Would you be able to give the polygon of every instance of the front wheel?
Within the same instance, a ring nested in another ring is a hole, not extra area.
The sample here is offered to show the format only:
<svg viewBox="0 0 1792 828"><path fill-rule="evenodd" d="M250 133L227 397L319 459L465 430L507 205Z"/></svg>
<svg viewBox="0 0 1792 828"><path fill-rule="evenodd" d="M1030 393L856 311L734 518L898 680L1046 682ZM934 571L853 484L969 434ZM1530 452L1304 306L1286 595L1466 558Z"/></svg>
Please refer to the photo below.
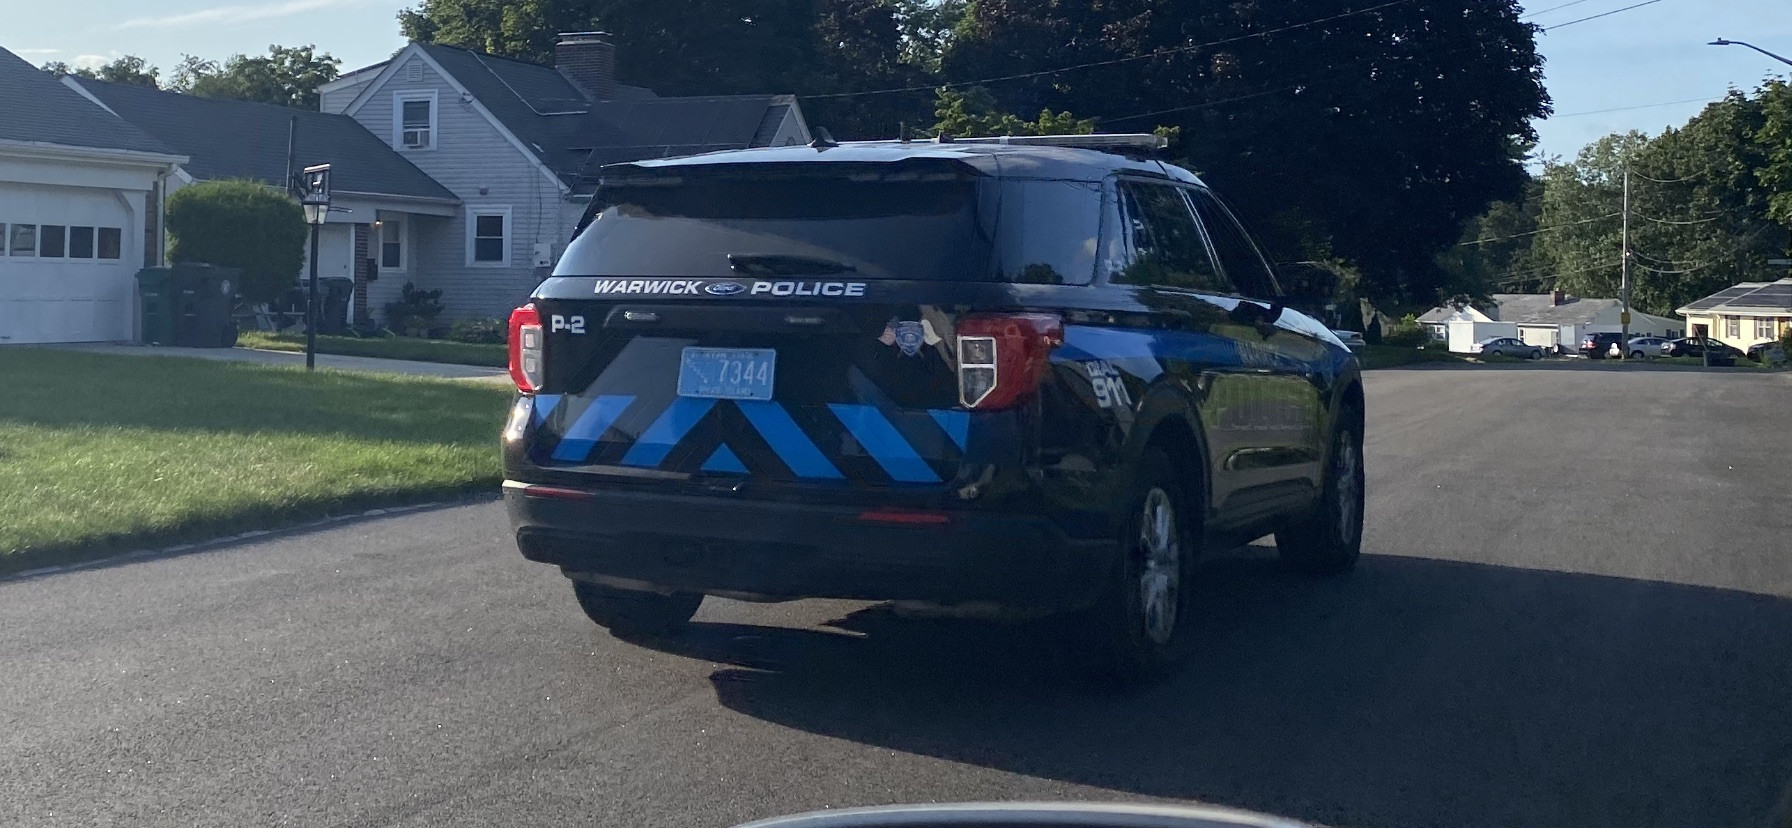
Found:
<svg viewBox="0 0 1792 828"><path fill-rule="evenodd" d="M575 580L573 585L579 604L591 620L619 635L637 634L648 635L665 634L683 625L693 617L705 597L699 593L677 593L665 594L617 589L593 583Z"/></svg>
<svg viewBox="0 0 1792 828"><path fill-rule="evenodd" d="M1362 439L1356 425L1343 427L1334 435L1320 504L1311 515L1279 528L1274 537L1280 558L1291 569L1310 575L1334 575L1353 569L1360 556L1363 526L1365 479L1362 460Z"/></svg>

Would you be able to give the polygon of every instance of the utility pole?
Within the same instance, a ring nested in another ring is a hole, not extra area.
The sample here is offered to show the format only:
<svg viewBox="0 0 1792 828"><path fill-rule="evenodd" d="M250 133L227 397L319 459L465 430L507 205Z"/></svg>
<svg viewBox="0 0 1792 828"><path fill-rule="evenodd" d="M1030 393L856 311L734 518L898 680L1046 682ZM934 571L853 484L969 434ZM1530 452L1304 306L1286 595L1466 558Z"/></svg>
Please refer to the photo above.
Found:
<svg viewBox="0 0 1792 828"><path fill-rule="evenodd" d="M1629 350L1631 310L1630 297L1630 267L1631 257L1629 228L1630 222L1630 167L1627 161L1624 167L1622 214L1621 271L1621 339L1619 343L1620 359L1628 359Z"/></svg>

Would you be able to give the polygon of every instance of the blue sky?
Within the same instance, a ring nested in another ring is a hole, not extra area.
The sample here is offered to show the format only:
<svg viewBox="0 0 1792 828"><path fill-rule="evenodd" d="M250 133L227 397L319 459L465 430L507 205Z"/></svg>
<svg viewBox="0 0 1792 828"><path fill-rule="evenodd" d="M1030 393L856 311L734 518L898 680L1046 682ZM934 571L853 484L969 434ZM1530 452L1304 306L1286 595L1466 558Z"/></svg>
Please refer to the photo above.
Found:
<svg viewBox="0 0 1792 828"><path fill-rule="evenodd" d="M1792 3L1787 0L1658 0L1646 6L1569 26L1539 36L1557 116L1539 124L1542 153L1570 156L1588 142L1614 130L1637 129L1652 132L1683 122L1700 109L1702 101L1720 97L1729 86L1751 88L1768 74L1792 72L1792 68L1739 46L1713 47L1704 44L1718 37L1743 40L1792 58ZM312 43L344 60L344 70L380 61L402 46L394 15L408 0L18 0L12 5L0 44L34 62L61 60L77 64L102 62L118 55L137 54L168 71L186 52L217 60L237 52L260 53L271 43L290 45ZM1556 25L1635 4L1641 0L1527 0L1534 23Z"/></svg>

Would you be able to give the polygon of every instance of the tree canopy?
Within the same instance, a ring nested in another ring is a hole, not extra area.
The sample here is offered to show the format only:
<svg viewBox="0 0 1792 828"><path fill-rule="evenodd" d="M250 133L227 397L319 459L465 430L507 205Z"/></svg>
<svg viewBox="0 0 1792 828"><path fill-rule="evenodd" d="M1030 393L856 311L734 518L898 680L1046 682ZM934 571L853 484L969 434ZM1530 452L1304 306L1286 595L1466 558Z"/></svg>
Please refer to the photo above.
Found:
<svg viewBox="0 0 1792 828"><path fill-rule="evenodd" d="M164 88L200 97L261 102L315 110L318 105L318 87L339 76L340 60L309 45L294 47L270 45L266 56L233 55L222 63L186 54ZM72 68L64 62L48 62L40 68L57 75L70 75L163 89L160 70L139 57L127 55L96 68Z"/></svg>
<svg viewBox="0 0 1792 828"><path fill-rule="evenodd" d="M143 58L133 55L126 55L95 68L73 67L63 61L53 61L45 64L40 68L57 76L68 75L155 88L159 88L159 69L148 64Z"/></svg>
<svg viewBox="0 0 1792 828"><path fill-rule="evenodd" d="M172 76L171 87L175 90L200 97L261 102L315 110L318 105L318 87L335 79L339 74L340 60L327 53L318 53L313 45L289 47L270 44L267 56L233 55L221 63L186 54Z"/></svg>

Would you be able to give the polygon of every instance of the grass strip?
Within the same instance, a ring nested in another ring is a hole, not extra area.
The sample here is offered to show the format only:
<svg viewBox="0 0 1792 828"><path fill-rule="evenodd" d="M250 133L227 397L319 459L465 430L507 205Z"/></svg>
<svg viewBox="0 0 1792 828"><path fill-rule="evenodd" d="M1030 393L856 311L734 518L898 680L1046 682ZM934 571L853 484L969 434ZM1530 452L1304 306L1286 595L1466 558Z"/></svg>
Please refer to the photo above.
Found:
<svg viewBox="0 0 1792 828"><path fill-rule="evenodd" d="M326 370L309 374L298 368L163 357L153 359L17 347L0 349L0 372L9 387L0 397L0 574L252 530L296 525L328 516L490 490L500 481L498 434L511 392L501 387L426 378Z"/></svg>

